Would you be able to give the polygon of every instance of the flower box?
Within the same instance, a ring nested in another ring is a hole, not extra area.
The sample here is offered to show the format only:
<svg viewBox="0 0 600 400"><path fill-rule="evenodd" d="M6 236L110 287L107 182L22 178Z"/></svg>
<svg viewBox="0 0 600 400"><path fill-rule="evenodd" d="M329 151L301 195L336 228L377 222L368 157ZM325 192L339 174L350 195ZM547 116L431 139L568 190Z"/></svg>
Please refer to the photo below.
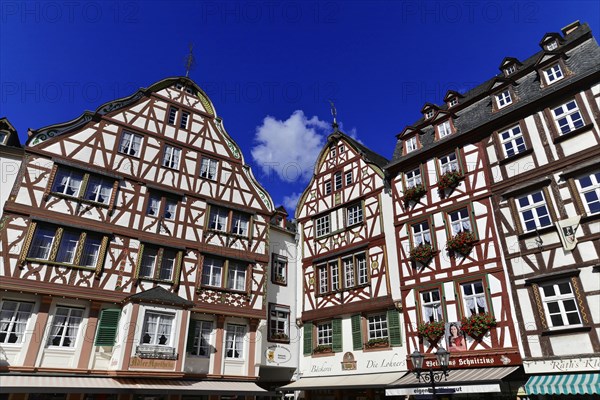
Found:
<svg viewBox="0 0 600 400"><path fill-rule="evenodd" d="M449 239L447 243L446 248L450 253L457 253L465 256L469 254L472 249L476 239L473 233L468 231L460 232L450 239Z"/></svg>
<svg viewBox="0 0 600 400"><path fill-rule="evenodd" d="M433 343L437 342L441 338L445 335L445 322L441 321L438 322L434 321L418 325L417 330L420 337L424 338Z"/></svg>
<svg viewBox="0 0 600 400"><path fill-rule="evenodd" d="M375 348L388 347L389 343L388 338L378 338L376 339L372 339L368 341L365 345L366 348Z"/></svg>
<svg viewBox="0 0 600 400"><path fill-rule="evenodd" d="M424 196L427 192L427 191L423 185L418 184L414 186L407 189L404 193L404 199L405 205L409 205L410 202L418 202L420 198Z"/></svg>
<svg viewBox="0 0 600 400"><path fill-rule="evenodd" d="M410 250L410 258L415 261L423 264L427 264L431 260L435 254L435 251L431 245L427 243L422 243L415 247Z"/></svg>
<svg viewBox="0 0 600 400"><path fill-rule="evenodd" d="M274 340L289 340L289 336L286 334L282 332L271 333L271 339Z"/></svg>
<svg viewBox="0 0 600 400"><path fill-rule="evenodd" d="M457 186L464 177L462 173L458 171L448 171L440 176L438 183L439 188L442 190L453 188Z"/></svg>
<svg viewBox="0 0 600 400"><path fill-rule="evenodd" d="M286 284L286 280L284 276L282 275L277 274L274 278L275 283L282 284Z"/></svg>
<svg viewBox="0 0 600 400"><path fill-rule="evenodd" d="M313 349L313 353L315 354L332 353L333 351L332 346L330 345L319 345Z"/></svg>
<svg viewBox="0 0 600 400"><path fill-rule="evenodd" d="M497 325L497 322L494 316L489 313L484 313L480 314L474 314L469 317L463 317L461 321L461 330L466 334L476 339L480 339L493 327Z"/></svg>

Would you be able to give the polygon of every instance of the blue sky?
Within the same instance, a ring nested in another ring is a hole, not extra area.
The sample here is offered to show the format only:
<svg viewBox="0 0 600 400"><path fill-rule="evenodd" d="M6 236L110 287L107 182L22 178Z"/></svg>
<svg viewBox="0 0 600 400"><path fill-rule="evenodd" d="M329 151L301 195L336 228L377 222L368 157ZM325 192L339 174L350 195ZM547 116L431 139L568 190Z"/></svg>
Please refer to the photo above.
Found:
<svg viewBox="0 0 600 400"><path fill-rule="evenodd" d="M331 117L328 99L334 99L342 129L388 159L392 156L396 134L420 117L420 109L425 102L441 103L448 88L464 92L498 73L498 66L505 55L523 59L540 50L538 43L545 32L556 32L574 20L588 23L597 37L600 30L600 2L594 1L327 1L129 1L4 1L0 3L0 116L7 116L25 141L27 128L37 128L73 119L86 110L93 110L106 101L126 96L161 79L185 74L184 59L192 42L197 65L189 74L210 96L230 135L236 140L259 181L267 188L277 205L284 204L292 215L295 201L310 179L315 158L330 130Z"/></svg>

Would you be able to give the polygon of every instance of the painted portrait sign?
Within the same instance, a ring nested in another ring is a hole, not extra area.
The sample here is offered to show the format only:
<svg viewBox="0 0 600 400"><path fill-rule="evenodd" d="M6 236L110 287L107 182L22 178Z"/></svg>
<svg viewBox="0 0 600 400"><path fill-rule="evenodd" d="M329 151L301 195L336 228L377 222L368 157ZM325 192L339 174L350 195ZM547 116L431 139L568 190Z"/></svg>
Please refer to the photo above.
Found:
<svg viewBox="0 0 600 400"><path fill-rule="evenodd" d="M448 323L446 325L445 331L447 350L451 353L462 352L467 350L466 336L460 329L461 325L459 321Z"/></svg>

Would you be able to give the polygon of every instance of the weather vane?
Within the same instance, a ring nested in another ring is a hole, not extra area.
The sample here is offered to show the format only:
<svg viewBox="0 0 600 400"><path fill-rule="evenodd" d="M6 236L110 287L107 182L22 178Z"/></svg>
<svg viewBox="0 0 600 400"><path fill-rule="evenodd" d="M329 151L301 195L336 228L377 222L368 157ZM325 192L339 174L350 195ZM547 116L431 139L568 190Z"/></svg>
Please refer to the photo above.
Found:
<svg viewBox="0 0 600 400"><path fill-rule="evenodd" d="M333 117L333 122L332 126L336 132L338 127L337 118L337 113L334 102L331 100L329 100L330 105L331 109L331 113Z"/></svg>
<svg viewBox="0 0 600 400"><path fill-rule="evenodd" d="M189 54L186 56L185 61L186 73L186 77L190 76L189 75L190 70L194 68L195 66L195 59L193 53L193 43L190 43L189 48Z"/></svg>

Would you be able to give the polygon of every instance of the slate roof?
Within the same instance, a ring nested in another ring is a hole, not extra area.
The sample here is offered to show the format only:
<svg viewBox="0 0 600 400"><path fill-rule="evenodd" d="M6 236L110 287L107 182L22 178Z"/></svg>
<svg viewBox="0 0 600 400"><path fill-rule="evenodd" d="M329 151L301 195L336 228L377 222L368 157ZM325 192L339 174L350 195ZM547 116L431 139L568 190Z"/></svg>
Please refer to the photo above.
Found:
<svg viewBox="0 0 600 400"><path fill-rule="evenodd" d="M420 157L423 152L458 137L470 134L479 127L502 118L546 96L600 71L600 49L591 34L588 24L584 24L565 37L565 41L556 52L548 52L541 50L524 61L522 66L514 73L516 80L512 87L518 100L511 105L493 113L489 87L496 80L503 77L502 72L464 94L461 104L470 104L463 108L459 105L451 108L450 113L457 109L453 122L457 132L438 141L434 141L435 134L434 126L422 117L411 126L421 132L420 139L422 148L407 155L403 155L403 145L402 134L398 135L398 139L392 160L385 168L391 168L405 161ZM566 48L566 54L565 65L575 74L542 89L535 66L545 54L559 54L562 48ZM448 110L448 105L443 105L440 110ZM573 42L582 42L572 47ZM522 76L521 71L528 71Z"/></svg>
<svg viewBox="0 0 600 400"><path fill-rule="evenodd" d="M194 303L183 298L174 293L168 291L159 285L153 288L130 296L125 299L124 302L140 302L151 303L168 304L183 307L183 308L192 307Z"/></svg>
<svg viewBox="0 0 600 400"><path fill-rule="evenodd" d="M329 136L328 140L337 139L342 138L359 151L364 157L368 161L376 165L382 169L389 163L388 159L375 152L346 134L338 130L337 130Z"/></svg>

